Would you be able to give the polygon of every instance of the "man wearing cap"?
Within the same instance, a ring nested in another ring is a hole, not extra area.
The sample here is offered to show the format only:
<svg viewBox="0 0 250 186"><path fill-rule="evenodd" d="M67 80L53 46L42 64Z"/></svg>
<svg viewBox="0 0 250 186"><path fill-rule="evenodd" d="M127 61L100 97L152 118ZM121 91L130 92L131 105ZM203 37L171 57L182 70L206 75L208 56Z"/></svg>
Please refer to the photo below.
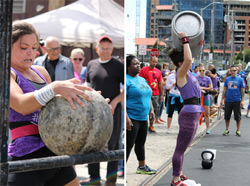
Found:
<svg viewBox="0 0 250 186"><path fill-rule="evenodd" d="M69 58L65 57L66 56L61 55L61 48L58 40L56 37L50 36L45 41L45 49L47 53L46 54L35 59L34 64L35 65L43 66L48 72L50 76L52 81L59 80L65 80L69 79L74 78L74 70L73 65Z"/></svg>
<svg viewBox="0 0 250 186"><path fill-rule="evenodd" d="M96 90L100 90L103 97L110 99L110 104L112 108L113 118L113 131L108 143L108 150L115 150L119 149L119 140L121 128L121 104L120 102L124 99L124 95L123 91L120 91L120 83L124 84L124 65L118 60L111 57L113 50L113 46L112 39L105 35L98 39L96 48L95 48L99 58L92 60L88 63L87 70L87 79L86 84ZM88 169L90 176L90 178L86 180L80 181L80 184L85 185L101 185L101 181L99 169L101 168L99 163L94 164L89 164ZM117 177L118 161L112 161L108 162L107 169L106 181L105 186L111 186L115 185Z"/></svg>

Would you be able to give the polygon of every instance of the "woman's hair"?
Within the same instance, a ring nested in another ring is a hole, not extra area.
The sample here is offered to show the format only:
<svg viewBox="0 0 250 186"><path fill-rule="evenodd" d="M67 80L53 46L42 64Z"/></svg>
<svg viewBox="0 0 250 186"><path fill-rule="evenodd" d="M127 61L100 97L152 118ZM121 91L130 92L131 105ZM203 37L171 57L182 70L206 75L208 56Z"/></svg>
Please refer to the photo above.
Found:
<svg viewBox="0 0 250 186"><path fill-rule="evenodd" d="M211 73L214 74L216 74L216 69L214 67L212 70L211 68Z"/></svg>
<svg viewBox="0 0 250 186"><path fill-rule="evenodd" d="M85 55L84 51L80 48L76 48L72 50L71 53L71 58L74 54L79 53L84 57Z"/></svg>
<svg viewBox="0 0 250 186"><path fill-rule="evenodd" d="M23 35L35 34L38 42L39 44L39 37L38 33L32 24L22 21L14 21L12 25L12 44L16 42L20 37L25 36Z"/></svg>
<svg viewBox="0 0 250 186"><path fill-rule="evenodd" d="M155 67L161 71L162 69L162 65L158 63L157 63Z"/></svg>
<svg viewBox="0 0 250 186"><path fill-rule="evenodd" d="M178 65L179 62L183 62L184 60L183 54L184 56L183 50L181 50L177 48L174 48L170 49L170 50L168 54L170 58L176 67L179 67L179 63Z"/></svg>
<svg viewBox="0 0 250 186"><path fill-rule="evenodd" d="M170 69L169 70L171 71L176 70L176 66L174 64L170 64Z"/></svg>
<svg viewBox="0 0 250 186"><path fill-rule="evenodd" d="M128 55L126 58L126 65L127 63L126 68L126 73L128 73L128 68L131 64L132 60L136 58L134 55Z"/></svg>

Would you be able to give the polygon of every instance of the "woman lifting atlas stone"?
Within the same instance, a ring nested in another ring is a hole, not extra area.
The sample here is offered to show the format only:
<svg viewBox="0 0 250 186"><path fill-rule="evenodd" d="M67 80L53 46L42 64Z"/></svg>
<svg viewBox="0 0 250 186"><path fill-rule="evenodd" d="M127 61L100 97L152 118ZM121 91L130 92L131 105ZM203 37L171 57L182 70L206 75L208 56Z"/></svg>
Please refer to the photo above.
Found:
<svg viewBox="0 0 250 186"><path fill-rule="evenodd" d="M68 101L72 108L75 109L76 107L73 100L82 107L84 107L83 103L77 96L81 96L90 101L90 97L85 94L82 90L92 90L92 89L79 84L80 80L74 79L63 81L56 81L52 83L49 75L45 68L38 66L32 66L35 58L37 49L39 46L39 38L36 30L31 24L21 21L13 22L12 29L12 42L11 65L10 99L10 106L9 119L12 139L8 149L8 154L10 161L22 160L42 157L55 156L45 145L39 135L38 130L38 115L42 106L45 106L47 102L51 100L56 94L59 94ZM8 183L9 186L20 185L55 185L78 186L78 180L75 172L72 166L67 167L57 168L46 170L42 170L9 174Z"/></svg>

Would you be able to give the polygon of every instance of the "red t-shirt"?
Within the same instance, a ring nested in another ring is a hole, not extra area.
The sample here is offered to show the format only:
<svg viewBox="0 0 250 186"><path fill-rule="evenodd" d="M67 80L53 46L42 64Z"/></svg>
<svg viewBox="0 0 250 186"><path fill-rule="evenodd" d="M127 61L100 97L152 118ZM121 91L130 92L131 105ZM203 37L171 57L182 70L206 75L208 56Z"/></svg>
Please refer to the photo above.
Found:
<svg viewBox="0 0 250 186"><path fill-rule="evenodd" d="M139 76L143 77L147 82L151 88L153 92L153 96L155 96L159 95L159 82L163 81L162 80L161 70L160 72L160 70L156 68L152 69L149 67L147 66L142 68L139 74Z"/></svg>

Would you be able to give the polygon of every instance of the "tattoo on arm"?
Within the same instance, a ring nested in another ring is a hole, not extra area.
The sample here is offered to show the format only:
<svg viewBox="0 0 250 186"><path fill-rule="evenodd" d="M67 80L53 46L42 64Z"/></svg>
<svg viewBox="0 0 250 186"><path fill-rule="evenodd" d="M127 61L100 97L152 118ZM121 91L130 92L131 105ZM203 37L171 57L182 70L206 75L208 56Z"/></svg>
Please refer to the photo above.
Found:
<svg viewBox="0 0 250 186"><path fill-rule="evenodd" d="M242 102L244 99L245 89L243 88L241 88L241 98Z"/></svg>
<svg viewBox="0 0 250 186"><path fill-rule="evenodd" d="M224 89L222 95L222 99L223 101L226 97L226 89Z"/></svg>

